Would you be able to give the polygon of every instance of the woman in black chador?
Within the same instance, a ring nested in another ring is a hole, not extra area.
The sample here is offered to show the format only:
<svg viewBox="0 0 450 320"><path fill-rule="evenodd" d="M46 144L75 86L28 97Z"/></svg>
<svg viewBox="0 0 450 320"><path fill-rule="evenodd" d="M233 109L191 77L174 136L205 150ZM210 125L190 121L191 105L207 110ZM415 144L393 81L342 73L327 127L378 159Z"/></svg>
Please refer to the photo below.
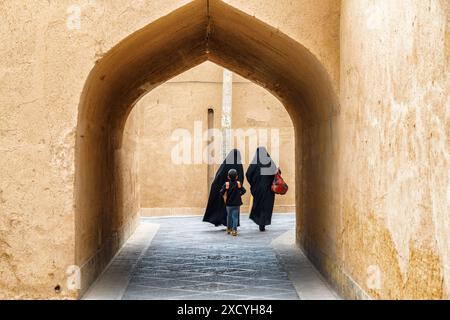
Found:
<svg viewBox="0 0 450 320"><path fill-rule="evenodd" d="M265 147L259 147L247 171L246 176L248 183L249 181L251 193L253 197L253 204L251 210L250 217L259 227L260 231L265 231L265 226L271 224L273 210L275 198L275 194L271 188L275 175L278 170L274 162L270 157Z"/></svg>
<svg viewBox="0 0 450 320"><path fill-rule="evenodd" d="M213 223L216 227L222 225L227 226L227 215L226 208L223 196L220 194L220 190L227 180L228 176L228 172L232 169L236 169L238 176L237 178L243 186L244 178L244 173L240 151L234 148L228 155L218 170L211 186L208 202L203 220L205 222Z"/></svg>

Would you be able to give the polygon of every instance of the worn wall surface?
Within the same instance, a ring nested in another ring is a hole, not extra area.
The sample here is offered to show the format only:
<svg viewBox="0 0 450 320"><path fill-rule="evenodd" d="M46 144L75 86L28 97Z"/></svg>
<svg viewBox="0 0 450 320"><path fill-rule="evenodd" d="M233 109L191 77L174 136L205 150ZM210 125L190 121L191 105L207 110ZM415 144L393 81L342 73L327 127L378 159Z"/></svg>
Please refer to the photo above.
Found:
<svg viewBox="0 0 450 320"><path fill-rule="evenodd" d="M449 185L450 151L449 132L450 128L449 29L450 6L448 1L411 1L343 1L341 72L343 76L341 90L342 112L342 138L349 142L342 146L341 182L347 189L342 195L342 247L340 256L350 277L374 298L450 298L450 238L450 212ZM369 288L366 279L367 273L371 273L370 268L380 268L381 284L379 288ZM345 172L350 163L354 171L365 174L352 174Z"/></svg>
<svg viewBox="0 0 450 320"><path fill-rule="evenodd" d="M140 182L142 214L146 216L167 215L199 214L204 206L208 187L208 166L204 162L202 153L207 144L203 137L204 131L207 130L208 109L212 107L215 111L213 123L220 124L222 96L222 78L221 69L209 63L203 64L188 71L160 86L148 94L136 105L135 109L141 109L143 114L140 124L141 128L141 135L139 147L140 161ZM172 152L182 141L178 133L186 133L190 146L189 150L179 150L188 157L181 163L172 158ZM194 154L196 143L200 145L200 154Z"/></svg>
<svg viewBox="0 0 450 320"><path fill-rule="evenodd" d="M136 106L132 114L140 111L143 115L139 124L141 129L140 142L138 146L140 163L139 171L142 214L146 216L168 215L203 214L207 202L209 190L208 165L203 158L207 143L204 135L208 127L208 109L214 109L214 129L221 130L222 86L223 68L207 62L167 82L145 96ZM264 141L264 133L258 135L258 130L267 130L269 143L271 138L271 129L279 130L279 164L283 171L283 176L291 188L287 195L276 199L274 212L295 212L294 132L292 122L283 105L266 90L237 75L233 76L233 100L232 129L248 133L254 131L260 142L270 149L270 145ZM195 159L194 150L195 142L191 140L190 159L192 163L180 164L173 161L172 150L181 142L176 134L179 129L188 131L190 137L194 139L196 130L200 130L201 159ZM245 168L252 159L257 145L250 147L251 140L246 138L244 147L236 145L241 151ZM244 199L243 212L247 212L250 198L247 194ZM218 163L222 162L222 155L218 154ZM213 174L218 167L216 163ZM236 144L239 139L234 139Z"/></svg>
<svg viewBox="0 0 450 320"><path fill-rule="evenodd" d="M115 176L118 178L118 191L116 195L117 207L120 209L117 214L117 218L114 221L114 230L124 230L119 234L113 234L118 239L127 239L130 234L134 231L138 223L139 214L141 201L140 182L141 177L139 169L140 154L139 149L141 135L140 134L140 125L142 117L142 110L136 109L135 112L130 113L128 120L123 133L123 141L122 148L116 151L118 159ZM116 240L119 247L121 241Z"/></svg>
<svg viewBox="0 0 450 320"><path fill-rule="evenodd" d="M450 7L448 1L372 1L348 0L342 2L341 39L341 111L328 128L318 129L315 138L321 135L333 135L332 143L323 149L333 162L325 166L329 175L329 188L324 184L324 192L316 196L317 216L304 216L302 242L310 256L348 297L395 299L441 299L450 297L449 250L450 211L449 184L450 153L449 132L450 125L449 74L449 24ZM320 198L323 205L317 208Z"/></svg>

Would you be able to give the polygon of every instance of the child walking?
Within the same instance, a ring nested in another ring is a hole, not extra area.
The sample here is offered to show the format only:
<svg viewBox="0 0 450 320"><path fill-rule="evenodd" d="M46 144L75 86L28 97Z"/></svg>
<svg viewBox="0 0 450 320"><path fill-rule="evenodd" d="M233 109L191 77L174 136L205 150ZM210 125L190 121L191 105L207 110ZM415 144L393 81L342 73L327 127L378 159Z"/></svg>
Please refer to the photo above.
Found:
<svg viewBox="0 0 450 320"><path fill-rule="evenodd" d="M231 169L228 173L228 180L222 187L220 191L221 195L224 196L226 206L227 214L227 233L237 237L237 229L239 221L240 210L240 206L243 204L241 196L245 194L246 190L241 184L238 180L238 175L236 169Z"/></svg>

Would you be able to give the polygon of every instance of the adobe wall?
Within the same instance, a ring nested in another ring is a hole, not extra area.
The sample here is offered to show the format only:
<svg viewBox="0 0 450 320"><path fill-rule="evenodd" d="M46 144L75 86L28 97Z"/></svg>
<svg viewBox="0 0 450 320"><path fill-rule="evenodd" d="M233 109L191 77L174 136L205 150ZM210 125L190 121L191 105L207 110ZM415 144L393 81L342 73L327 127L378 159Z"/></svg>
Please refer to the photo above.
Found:
<svg viewBox="0 0 450 320"><path fill-rule="evenodd" d="M450 8L448 1L375 1L347 0L342 2L341 37L341 113L326 127L318 130L310 138L310 144L315 144L319 136L332 135L332 142L323 148L329 161L325 166L329 183L322 183L324 192L308 193L308 210L316 210L316 215L304 215L301 243L316 264L344 293L346 297L394 299L449 299L449 265L450 191L449 125L450 121L449 78L450 40L448 27ZM313 175L315 167L304 168Z"/></svg>
<svg viewBox="0 0 450 320"><path fill-rule="evenodd" d="M136 106L131 115L142 113L139 123L141 129L138 148L139 158L139 181L141 214L145 216L203 214L207 202L209 190L208 173L208 165L202 157L198 163L194 163L194 140L191 144L190 164L173 163L172 153L180 141L174 135L179 129L186 130L190 138L194 139L194 127L196 122L203 135L208 128L208 109L214 109L214 129L221 130L222 86L222 78L223 68L207 62L167 82L145 96ZM291 188L288 194L276 198L275 212L295 212L295 188L294 131L291 119L282 104L266 90L237 75L233 75L233 103L232 128L247 133L255 132L261 143L270 148L271 130L275 130L273 136L279 136L279 156L284 178ZM256 146L250 146L250 138L244 141L246 147L238 146L241 150L245 169L253 158ZM251 197L245 195L242 212L248 212ZM207 141L201 136L201 152L206 151ZM268 133L268 145L264 141L264 133L258 134L258 129ZM222 155L218 154L219 164L222 160ZM216 163L213 174L218 167Z"/></svg>

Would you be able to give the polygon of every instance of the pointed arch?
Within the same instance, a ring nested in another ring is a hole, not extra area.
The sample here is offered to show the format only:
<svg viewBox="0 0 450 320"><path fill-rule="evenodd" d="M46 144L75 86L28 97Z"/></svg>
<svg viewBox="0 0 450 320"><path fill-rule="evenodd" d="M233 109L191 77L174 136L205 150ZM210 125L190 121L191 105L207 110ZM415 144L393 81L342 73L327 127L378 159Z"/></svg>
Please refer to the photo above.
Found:
<svg viewBox="0 0 450 320"><path fill-rule="evenodd" d="M116 149L120 148L123 131L127 117L135 104L142 96L171 78L207 60L214 62L266 88L282 102L291 116L296 132L326 120L339 111L338 100L327 72L320 62L307 48L271 26L219 0L195 0L127 37L108 52L98 61L87 79L80 102L77 128L75 197L76 207L76 260L83 268L83 288L88 286L117 250L121 241L116 239L105 248L98 249L98 243L104 243L117 229L113 218L117 213L117 203L114 155ZM297 140L297 149L301 150L302 144ZM297 157L298 168L302 159Z"/></svg>

